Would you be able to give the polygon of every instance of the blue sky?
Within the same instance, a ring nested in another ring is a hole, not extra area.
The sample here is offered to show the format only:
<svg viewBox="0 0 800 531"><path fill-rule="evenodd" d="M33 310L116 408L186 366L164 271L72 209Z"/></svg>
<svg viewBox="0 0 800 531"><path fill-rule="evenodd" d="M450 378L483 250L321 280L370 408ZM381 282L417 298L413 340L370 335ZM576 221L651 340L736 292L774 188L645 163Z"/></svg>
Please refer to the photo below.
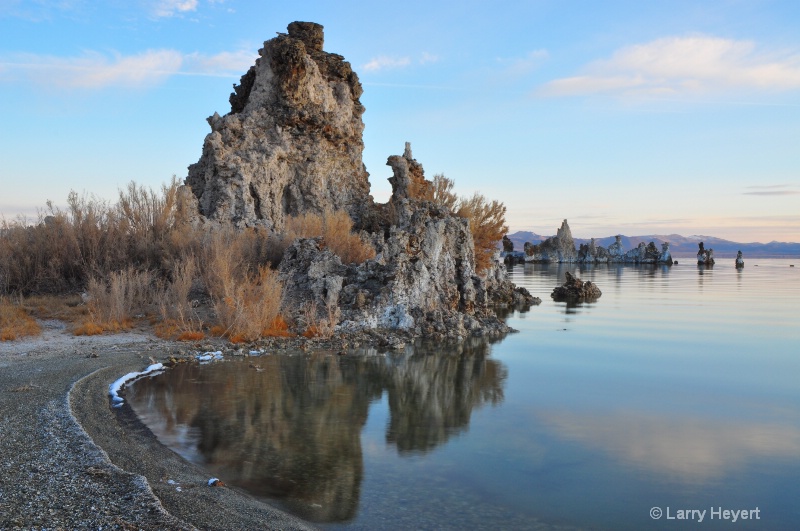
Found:
<svg viewBox="0 0 800 531"><path fill-rule="evenodd" d="M112 200L130 180L156 188L175 175L182 179L188 166L199 158L210 114L228 112L231 87L253 62L262 43L297 19L325 25L325 50L343 55L358 73L364 87L365 160L375 198L385 202L389 194L387 156L402 153L406 140L430 177L439 172L454 180L459 193L481 192L507 204L510 229L552 234L566 217L576 237L675 233L712 235L739 241L800 241L800 1L524 1L288 2L225 0L0 1L0 114L5 122L0 133L0 211L7 220L21 213L33 217L48 199L61 206L72 189Z"/></svg>

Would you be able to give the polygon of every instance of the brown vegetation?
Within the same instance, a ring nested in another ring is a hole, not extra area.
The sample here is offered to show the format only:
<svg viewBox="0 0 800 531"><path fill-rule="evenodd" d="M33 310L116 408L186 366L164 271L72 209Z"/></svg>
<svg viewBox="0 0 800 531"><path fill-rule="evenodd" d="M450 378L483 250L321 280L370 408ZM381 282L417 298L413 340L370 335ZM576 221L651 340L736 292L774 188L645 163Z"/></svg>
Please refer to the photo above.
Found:
<svg viewBox="0 0 800 531"><path fill-rule="evenodd" d="M26 336L35 336L39 334L41 330L35 319L28 314L25 310L18 305L13 304L9 301L5 299L0 299L0 341L11 341Z"/></svg>
<svg viewBox="0 0 800 531"><path fill-rule="evenodd" d="M482 195L476 192L472 197L464 197L458 198L452 191L454 183L442 174L436 174L433 181L433 202L448 209L454 214L469 220L469 224L475 248L476 272L482 272L489 268L498 243L508 231L505 221L506 208L504 204L495 200L490 202Z"/></svg>
<svg viewBox="0 0 800 531"><path fill-rule="evenodd" d="M276 263L281 257L280 240L265 229L232 230L198 230L181 221L177 204L178 181L174 180L158 192L131 183L120 195L116 204L71 192L64 210L49 204L36 223L0 221L0 295L16 294L19 301L16 305L4 302L4 315L17 321L32 307L34 315L62 319L75 323L75 334L90 335L130 328L138 321L149 318L159 336L183 340L201 340L206 326L217 324L223 334L235 341L253 340L264 334L288 335L288 326L279 315L283 289L269 262ZM197 312L198 298L210 299L216 315L206 324ZM9 329L5 336L19 337L20 332ZM64 300L70 300L71 310L65 311ZM77 296L82 291L85 303Z"/></svg>
<svg viewBox="0 0 800 531"><path fill-rule="evenodd" d="M282 238L286 248L297 238L305 238L322 237L326 246L345 263L361 263L376 256L375 248L360 235L353 232L353 221L345 211L333 211L327 210L321 215L313 213L307 213L287 218L286 227Z"/></svg>

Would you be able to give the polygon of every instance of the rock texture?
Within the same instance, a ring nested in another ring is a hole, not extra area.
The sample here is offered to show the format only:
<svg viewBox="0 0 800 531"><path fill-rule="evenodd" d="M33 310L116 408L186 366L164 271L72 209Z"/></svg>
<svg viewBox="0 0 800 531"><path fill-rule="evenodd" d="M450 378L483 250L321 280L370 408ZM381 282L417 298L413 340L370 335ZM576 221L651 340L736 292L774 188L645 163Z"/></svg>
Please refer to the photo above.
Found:
<svg viewBox="0 0 800 531"><path fill-rule="evenodd" d="M206 219L243 226L261 225L280 230L287 215L345 208L357 221L365 205L371 203L368 175L362 162L363 106L359 99L363 91L358 77L342 56L323 51L323 27L317 24L306 22L294 22L288 26L288 34L281 34L265 43L256 62L241 79L230 98L231 111L223 117L216 113L207 120L212 129L205 139L201 160L190 166L186 184L197 199L197 210Z"/></svg>
<svg viewBox="0 0 800 531"><path fill-rule="evenodd" d="M601 290L594 284L590 281L583 282L566 271L566 280L564 284L555 288L551 294L552 298L557 301L590 301L598 299L602 294Z"/></svg>

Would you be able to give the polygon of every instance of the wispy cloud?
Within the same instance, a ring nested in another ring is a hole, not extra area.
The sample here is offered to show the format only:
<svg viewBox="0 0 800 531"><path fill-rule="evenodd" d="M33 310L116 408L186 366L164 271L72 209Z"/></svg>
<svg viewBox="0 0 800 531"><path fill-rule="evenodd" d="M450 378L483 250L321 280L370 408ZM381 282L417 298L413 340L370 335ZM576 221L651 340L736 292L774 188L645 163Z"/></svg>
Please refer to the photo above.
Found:
<svg viewBox="0 0 800 531"><path fill-rule="evenodd" d="M395 69L408 67L414 64L425 65L439 62L441 58L437 55L427 52L422 52L418 59L414 59L408 56L399 57L381 56L377 56L362 66L362 70L366 72L375 72L383 70Z"/></svg>
<svg viewBox="0 0 800 531"><path fill-rule="evenodd" d="M411 57L397 57L379 56L372 59L363 66L363 70L369 72L406 67L411 64Z"/></svg>
<svg viewBox="0 0 800 531"><path fill-rule="evenodd" d="M198 0L157 0L152 7L152 13L155 17L160 18L170 17L182 14L196 11L198 6Z"/></svg>
<svg viewBox="0 0 800 531"><path fill-rule="evenodd" d="M798 187L786 184L779 184L775 185L766 185L750 186L746 188L746 191L742 192L745 195L768 196L800 195L800 190Z"/></svg>
<svg viewBox="0 0 800 531"><path fill-rule="evenodd" d="M101 89L109 87L150 87L176 75L222 76L227 77L242 74L255 61L255 54L249 51L223 52L213 55L195 53L185 54L175 50L163 49L146 51L137 54L125 55L118 53L104 54L92 51L73 57L62 57L28 54L19 54L9 57L0 58L0 82L16 82L22 79L33 84L44 87L89 89Z"/></svg>
<svg viewBox="0 0 800 531"><path fill-rule="evenodd" d="M800 89L800 50L780 50L766 51L758 48L754 42L728 39L700 35L685 37L669 37L622 48L607 59L596 61L585 66L579 74L551 81L541 88L540 94L555 96L566 96L603 93L631 95L658 95L699 94L733 88L783 91Z"/></svg>

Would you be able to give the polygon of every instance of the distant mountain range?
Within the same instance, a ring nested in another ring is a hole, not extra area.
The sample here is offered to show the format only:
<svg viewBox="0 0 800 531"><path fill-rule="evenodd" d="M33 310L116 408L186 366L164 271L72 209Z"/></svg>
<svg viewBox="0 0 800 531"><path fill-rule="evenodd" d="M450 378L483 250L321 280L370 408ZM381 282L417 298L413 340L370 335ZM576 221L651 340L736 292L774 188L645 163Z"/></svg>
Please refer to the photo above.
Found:
<svg viewBox="0 0 800 531"><path fill-rule="evenodd" d="M652 241L660 248L662 242L666 241L670 243L670 251L673 256L696 256L699 242L703 242L706 249L713 249L715 257L734 257L740 249L745 257L758 258L800 257L800 243L774 241L766 244L758 243L739 243L711 236L683 236L675 234L663 235L621 236L622 247L627 250L637 247L640 242L648 243ZM507 235L514 244L514 249L522 252L525 242L536 244L550 237L527 231L520 231ZM596 245L607 247L615 241L615 235L601 238L595 238ZM589 239L574 238L576 248L583 243L589 243Z"/></svg>

